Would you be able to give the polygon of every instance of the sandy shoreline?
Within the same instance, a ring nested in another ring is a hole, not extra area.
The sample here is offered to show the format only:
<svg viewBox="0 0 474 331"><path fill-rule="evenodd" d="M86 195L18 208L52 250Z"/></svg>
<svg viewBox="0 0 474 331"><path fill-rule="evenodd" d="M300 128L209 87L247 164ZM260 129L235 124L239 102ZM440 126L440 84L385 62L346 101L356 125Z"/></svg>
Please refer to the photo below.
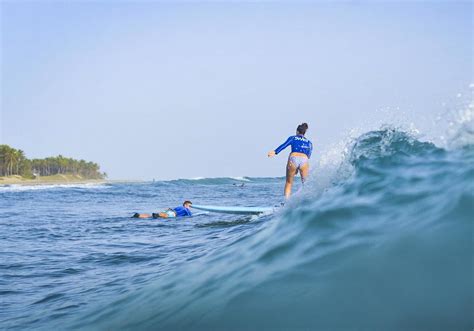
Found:
<svg viewBox="0 0 474 331"><path fill-rule="evenodd" d="M56 185L79 184L101 184L110 182L109 180L105 180L101 179L100 180L88 179L72 178L65 176L61 178L48 178L30 179L26 179L19 176L12 176L10 177L0 177L0 186L13 185L29 185L27 186L36 185Z"/></svg>

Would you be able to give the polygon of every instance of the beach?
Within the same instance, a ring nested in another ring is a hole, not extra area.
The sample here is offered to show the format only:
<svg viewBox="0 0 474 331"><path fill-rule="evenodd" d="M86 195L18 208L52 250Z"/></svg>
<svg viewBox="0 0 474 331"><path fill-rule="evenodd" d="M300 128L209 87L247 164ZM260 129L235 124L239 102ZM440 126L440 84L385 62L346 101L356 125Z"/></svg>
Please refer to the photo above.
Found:
<svg viewBox="0 0 474 331"><path fill-rule="evenodd" d="M109 182L102 179L87 179L77 175L65 175L43 176L39 177L35 179L31 179L20 176L14 175L15 176L0 177L0 186L11 185L47 185L56 184L60 185L67 184L71 184L104 183Z"/></svg>

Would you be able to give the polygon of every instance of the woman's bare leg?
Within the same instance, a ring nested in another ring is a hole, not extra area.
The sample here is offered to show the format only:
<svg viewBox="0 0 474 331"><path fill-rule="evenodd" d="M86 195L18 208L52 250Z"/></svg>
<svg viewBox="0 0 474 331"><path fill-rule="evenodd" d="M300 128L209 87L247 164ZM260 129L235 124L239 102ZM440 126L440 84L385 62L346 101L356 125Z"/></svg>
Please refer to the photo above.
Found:
<svg viewBox="0 0 474 331"><path fill-rule="evenodd" d="M292 185L293 183L294 177L297 172L297 168L296 167L292 162L288 161L287 165L286 174L286 180L284 192L285 196L285 199L288 200L291 194Z"/></svg>
<svg viewBox="0 0 474 331"><path fill-rule="evenodd" d="M136 213L131 217L138 218L150 218L153 216L150 214L140 213Z"/></svg>
<svg viewBox="0 0 474 331"><path fill-rule="evenodd" d="M300 173L302 184L304 185L308 177L309 173L309 162L306 162L305 164L300 167Z"/></svg>

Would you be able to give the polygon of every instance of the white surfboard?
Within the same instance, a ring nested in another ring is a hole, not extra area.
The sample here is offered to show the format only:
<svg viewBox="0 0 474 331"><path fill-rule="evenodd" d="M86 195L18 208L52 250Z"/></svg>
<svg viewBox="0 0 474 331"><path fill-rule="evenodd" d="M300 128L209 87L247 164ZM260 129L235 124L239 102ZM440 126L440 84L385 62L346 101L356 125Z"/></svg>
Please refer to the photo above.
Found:
<svg viewBox="0 0 474 331"><path fill-rule="evenodd" d="M221 206L197 205L193 204L191 208L201 210L218 213L239 214L244 214L251 215L274 212L275 208L273 207L255 207L233 206Z"/></svg>

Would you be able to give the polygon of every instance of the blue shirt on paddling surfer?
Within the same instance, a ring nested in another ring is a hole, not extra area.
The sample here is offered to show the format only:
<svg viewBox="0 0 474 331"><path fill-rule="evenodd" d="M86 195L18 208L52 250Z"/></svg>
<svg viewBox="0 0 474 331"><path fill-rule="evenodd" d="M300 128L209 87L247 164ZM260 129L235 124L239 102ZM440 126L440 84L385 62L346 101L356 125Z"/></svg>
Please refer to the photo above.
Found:
<svg viewBox="0 0 474 331"><path fill-rule="evenodd" d="M171 210L173 210L175 214L175 217L182 216L192 216L191 210L190 209L192 206L192 202L190 201L185 201L183 204L183 206L179 206Z"/></svg>
<svg viewBox="0 0 474 331"><path fill-rule="evenodd" d="M308 123L303 123L297 126L296 135L290 137L281 145L274 150L268 151L268 157L272 157L278 154L290 145L291 147L291 152L288 159L286 170L286 180L284 192L286 200L290 197L294 177L299 170L301 177L303 185L309 173L309 158L311 157L313 146L310 140L305 137L305 134L308 128Z"/></svg>

